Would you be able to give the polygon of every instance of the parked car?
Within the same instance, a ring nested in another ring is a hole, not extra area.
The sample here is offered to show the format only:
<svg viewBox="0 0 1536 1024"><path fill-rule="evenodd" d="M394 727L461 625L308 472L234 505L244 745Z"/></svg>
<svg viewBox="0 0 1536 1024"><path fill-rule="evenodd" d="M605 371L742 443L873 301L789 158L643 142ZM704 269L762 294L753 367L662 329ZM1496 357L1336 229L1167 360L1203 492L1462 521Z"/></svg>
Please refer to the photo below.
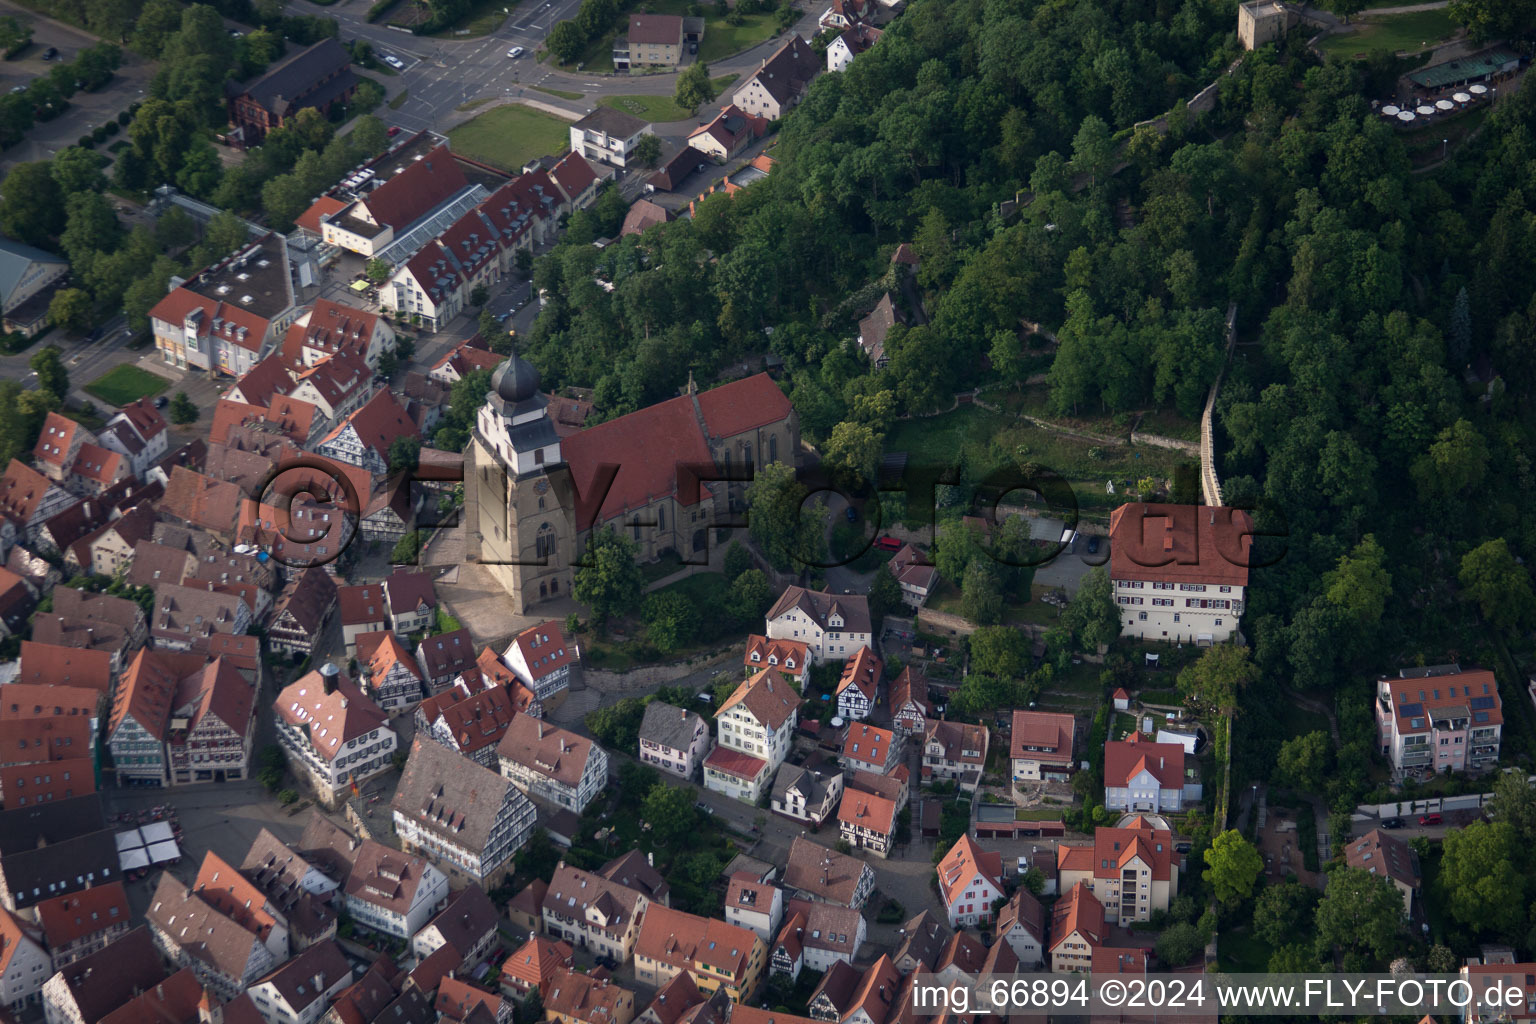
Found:
<svg viewBox="0 0 1536 1024"><path fill-rule="evenodd" d="M901 547L901 542L897 539L888 535L884 535L877 538L874 545L877 549L892 552L898 551Z"/></svg>
<svg viewBox="0 0 1536 1024"><path fill-rule="evenodd" d="M1100 546L1100 538L1097 536L1091 536L1087 542L1087 552L1090 554L1096 554Z"/></svg>
<svg viewBox="0 0 1536 1024"><path fill-rule="evenodd" d="M42 58L45 61L50 61L56 59L59 55L59 51L57 47L50 47L43 53Z"/></svg>
<svg viewBox="0 0 1536 1024"><path fill-rule="evenodd" d="M848 522L852 523L858 521L858 513L856 508L851 505L845 509L845 517Z"/></svg>
<svg viewBox="0 0 1536 1024"><path fill-rule="evenodd" d="M400 126L391 126L387 131L387 137L393 138L399 134L402 130Z"/></svg>
<svg viewBox="0 0 1536 1024"><path fill-rule="evenodd" d="M398 70L403 70L405 66L403 61L392 55L387 55L382 59L390 66Z"/></svg>
<svg viewBox="0 0 1536 1024"><path fill-rule="evenodd" d="M1422 826L1434 826L1443 824L1443 816L1437 812L1431 814L1421 815L1418 820L1418 824Z"/></svg>
<svg viewBox="0 0 1536 1024"><path fill-rule="evenodd" d="M695 806L698 810L706 814L712 815L714 813L712 807L702 801L698 801Z"/></svg>
<svg viewBox="0 0 1536 1024"><path fill-rule="evenodd" d="M1381 821L1381 827L1387 829L1399 829L1404 827L1405 823L1401 817L1389 817Z"/></svg>
<svg viewBox="0 0 1536 1024"><path fill-rule="evenodd" d="M524 48L520 46L514 46L507 53L508 58L516 59L522 56L525 52Z"/></svg>
<svg viewBox="0 0 1536 1024"><path fill-rule="evenodd" d="M155 399L154 405L156 409L163 409L167 407L169 403L169 400L166 396L162 395Z"/></svg>

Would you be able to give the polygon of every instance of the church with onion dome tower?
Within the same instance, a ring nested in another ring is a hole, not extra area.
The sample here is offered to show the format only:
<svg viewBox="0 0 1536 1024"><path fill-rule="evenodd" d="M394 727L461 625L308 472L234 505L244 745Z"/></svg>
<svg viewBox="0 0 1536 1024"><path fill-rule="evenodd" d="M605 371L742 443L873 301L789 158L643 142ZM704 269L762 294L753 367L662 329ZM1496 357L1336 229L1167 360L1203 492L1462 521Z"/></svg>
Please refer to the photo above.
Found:
<svg viewBox="0 0 1536 1024"><path fill-rule="evenodd" d="M509 596L516 614L527 614L543 602L571 596L578 553L593 529L612 528L635 541L638 561L654 560L670 550L697 564L708 560L712 528L740 517L746 485L756 467L775 461L794 465L799 447L798 422L789 400L768 374L759 374L700 392L692 381L678 397L561 438L555 429L537 369L515 354L494 373L491 390L478 413L465 460L465 517L469 561L485 565Z"/></svg>

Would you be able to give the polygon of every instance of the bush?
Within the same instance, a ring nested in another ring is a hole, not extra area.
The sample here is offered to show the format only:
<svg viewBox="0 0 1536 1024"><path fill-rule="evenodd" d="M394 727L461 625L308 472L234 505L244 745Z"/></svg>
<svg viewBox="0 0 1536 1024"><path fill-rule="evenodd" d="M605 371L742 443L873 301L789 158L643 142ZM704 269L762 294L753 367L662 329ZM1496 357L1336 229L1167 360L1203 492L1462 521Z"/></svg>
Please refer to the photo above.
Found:
<svg viewBox="0 0 1536 1024"><path fill-rule="evenodd" d="M133 115L131 109L122 112L117 116L116 123L121 127L126 127L132 120Z"/></svg>
<svg viewBox="0 0 1536 1024"><path fill-rule="evenodd" d="M280 803L285 806L291 805L299 799L299 793L295 790L290 788L283 790L277 794L277 798Z"/></svg>
<svg viewBox="0 0 1536 1024"><path fill-rule="evenodd" d="M397 0L377 0L368 10L365 21L374 22L388 10Z"/></svg>
<svg viewBox="0 0 1536 1024"><path fill-rule="evenodd" d="M85 149L95 149L96 141L89 135L82 135L77 141L78 146Z"/></svg>

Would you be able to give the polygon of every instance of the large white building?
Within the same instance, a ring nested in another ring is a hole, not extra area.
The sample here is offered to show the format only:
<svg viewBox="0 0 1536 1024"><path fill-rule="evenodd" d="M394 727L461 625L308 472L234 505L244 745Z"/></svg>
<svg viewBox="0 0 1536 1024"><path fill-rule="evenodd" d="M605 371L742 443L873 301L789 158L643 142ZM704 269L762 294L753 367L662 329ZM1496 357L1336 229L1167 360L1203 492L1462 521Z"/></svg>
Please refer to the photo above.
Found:
<svg viewBox="0 0 1536 1024"><path fill-rule="evenodd" d="M704 761L704 788L750 803L757 803L769 784L774 772L789 753L802 699L777 669L763 669L739 685L717 712L718 744Z"/></svg>
<svg viewBox="0 0 1536 1024"><path fill-rule="evenodd" d="M17 919L4 909L0 909L0 1004L14 1012L38 1001L43 985L54 972L49 954L23 930Z"/></svg>
<svg viewBox="0 0 1536 1024"><path fill-rule="evenodd" d="M813 591L790 585L767 613L765 633L771 639L797 640L805 643L814 663L829 661L845 661L863 648L871 645L872 633L867 597L863 595L835 595L825 591Z"/></svg>
<svg viewBox="0 0 1536 1024"><path fill-rule="evenodd" d="M1110 576L1114 598L1121 611L1122 634L1139 638L1208 646L1228 640L1237 629L1244 606L1254 525L1249 513L1225 507L1132 503L1114 510L1110 520Z"/></svg>
<svg viewBox="0 0 1536 1024"><path fill-rule="evenodd" d="M333 664L327 663L284 688L275 703L278 738L295 773L307 779L323 802L334 803L344 798L353 786L388 769L398 740L383 711Z"/></svg>
<svg viewBox="0 0 1536 1024"><path fill-rule="evenodd" d="M1068 893L1081 881L1103 906L1104 920L1125 926L1134 921L1148 921L1153 912L1166 909L1177 892L1181 857L1174 851L1174 837L1170 831L1155 828L1143 817L1137 816L1124 828L1097 828L1091 842L1080 844L1059 844L1057 850L1058 885L1061 892Z"/></svg>
<svg viewBox="0 0 1536 1024"><path fill-rule="evenodd" d="M641 137L651 131L651 125L639 118L612 107L598 106L589 114L570 126L570 149L587 160L605 163L622 168L632 161L633 152Z"/></svg>
<svg viewBox="0 0 1536 1024"><path fill-rule="evenodd" d="M285 238L271 233L185 280L176 280L171 292L150 311L150 321L160 356L168 365L242 377L272 350L298 315Z"/></svg>
<svg viewBox="0 0 1536 1024"><path fill-rule="evenodd" d="M354 981L352 968L341 948L332 940L313 945L250 986L249 995L266 1024L316 1024L335 998Z"/></svg>
<svg viewBox="0 0 1536 1024"><path fill-rule="evenodd" d="M559 622L551 620L517 633L503 654L502 661L534 694L547 709L556 709L569 687L573 666L579 663L579 651L575 643L568 638Z"/></svg>
<svg viewBox="0 0 1536 1024"><path fill-rule="evenodd" d="M985 925L992 920L992 905L1003 893L1001 855L994 851L982 851L968 833L958 839L937 866L941 893L951 928Z"/></svg>
<svg viewBox="0 0 1536 1024"><path fill-rule="evenodd" d="M1104 804L1110 810L1159 812L1178 812L1201 799L1204 789L1199 782L1187 777L1185 747L1179 743L1159 743L1145 739L1141 733L1133 732L1126 740L1106 742L1104 766Z"/></svg>
<svg viewBox="0 0 1536 1024"><path fill-rule="evenodd" d="M533 803L509 780L441 744L417 737L392 803L395 830L405 851L426 854L454 880L468 880L493 889L505 875L512 857L527 841L534 828L536 813Z"/></svg>

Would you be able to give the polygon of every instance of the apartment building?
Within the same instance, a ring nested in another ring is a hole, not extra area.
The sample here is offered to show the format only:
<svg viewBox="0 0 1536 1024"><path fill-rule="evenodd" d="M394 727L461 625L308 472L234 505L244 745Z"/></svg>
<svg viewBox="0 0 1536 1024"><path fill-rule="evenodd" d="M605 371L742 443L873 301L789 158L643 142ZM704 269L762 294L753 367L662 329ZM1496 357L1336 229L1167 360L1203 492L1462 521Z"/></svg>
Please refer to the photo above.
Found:
<svg viewBox="0 0 1536 1024"><path fill-rule="evenodd" d="M773 772L782 764L790 749L802 699L776 669L766 668L741 683L716 713L719 732L716 747L704 761L704 788L754 804L767 788Z"/></svg>
<svg viewBox="0 0 1536 1024"><path fill-rule="evenodd" d="M805 643L814 663L831 660L841 662L855 656L859 650L871 646L872 634L867 595L834 595L825 591L813 591L790 585L766 614L765 632L768 638L796 640Z"/></svg>
<svg viewBox="0 0 1536 1024"><path fill-rule="evenodd" d="M422 857L402 853L366 838L359 844L343 890L345 907L355 922L376 931L409 942L446 904L450 891L446 877Z"/></svg>
<svg viewBox="0 0 1536 1024"><path fill-rule="evenodd" d="M608 783L608 758L603 748L590 740L528 715L517 715L510 723L497 748L501 773L532 798L579 814Z"/></svg>
<svg viewBox="0 0 1536 1024"><path fill-rule="evenodd" d="M537 815L533 804L510 780L440 744L417 737L391 804L395 830L406 852L426 855L456 883L471 882L494 889L508 873L513 855L530 839Z"/></svg>
<svg viewBox="0 0 1536 1024"><path fill-rule="evenodd" d="M1172 832L1155 828L1139 814L1124 828L1098 828L1091 843L1057 845L1057 877L1060 891L1067 892L1080 883L1086 886L1102 905L1104 921L1124 927L1135 921L1147 921L1155 911L1166 910L1177 891L1182 858L1175 850Z"/></svg>
<svg viewBox="0 0 1536 1024"><path fill-rule="evenodd" d="M701 716L682 708L658 701L647 704L638 735L639 755L641 761L684 779L693 779L709 749L710 738L708 725Z"/></svg>
<svg viewBox="0 0 1536 1024"><path fill-rule="evenodd" d="M390 768L392 755L397 745L397 734L388 726L386 714L333 664L327 663L285 687L274 704L278 738L292 769L312 786L322 801L335 804L362 782Z"/></svg>
<svg viewBox="0 0 1536 1024"><path fill-rule="evenodd" d="M1381 677L1377 682L1376 718L1379 749L1395 773L1420 775L1457 771L1485 771L1497 766L1503 722L1501 697L1492 671L1479 669L1462 670L1458 664L1403 669L1394 677Z"/></svg>
<svg viewBox="0 0 1536 1024"><path fill-rule="evenodd" d="M652 902L643 892L597 873L583 871L562 862L553 875L541 905L541 917L545 931L570 943L573 948L591 950L595 955L608 957L620 963L626 962L634 952L641 918L648 914Z"/></svg>
<svg viewBox="0 0 1536 1024"><path fill-rule="evenodd" d="M1110 573L1112 590L1121 612L1123 636L1205 646L1227 641L1236 630L1244 608L1254 521L1247 512L1230 508L1138 503L1117 507L1110 519Z"/></svg>
<svg viewBox="0 0 1536 1024"><path fill-rule="evenodd" d="M1012 776L1015 782L1068 781L1073 768L1075 720L1071 714L1049 713L1015 709L1012 716L1011 745Z"/></svg>
<svg viewBox="0 0 1536 1024"><path fill-rule="evenodd" d="M634 951L636 979L642 984L658 989L680 972L688 972L701 992L724 991L732 1001L748 1001L756 991L767 961L767 944L752 931L720 921L702 917L669 908L652 905L645 912Z"/></svg>

